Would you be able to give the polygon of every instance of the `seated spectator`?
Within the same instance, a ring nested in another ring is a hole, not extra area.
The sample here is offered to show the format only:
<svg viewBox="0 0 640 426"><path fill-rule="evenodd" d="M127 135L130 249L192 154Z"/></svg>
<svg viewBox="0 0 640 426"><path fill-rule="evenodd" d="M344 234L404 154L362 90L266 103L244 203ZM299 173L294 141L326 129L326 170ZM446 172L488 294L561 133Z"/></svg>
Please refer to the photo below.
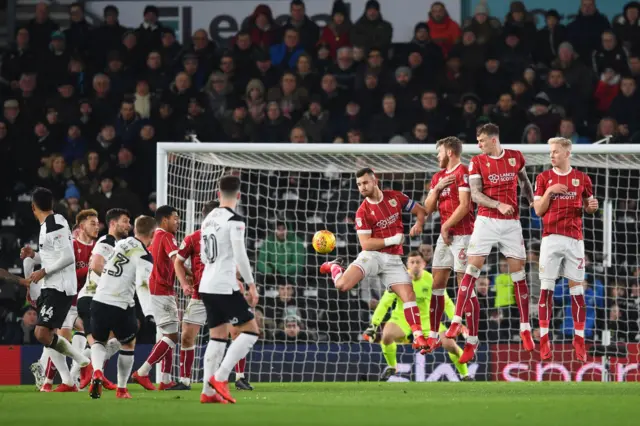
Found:
<svg viewBox="0 0 640 426"><path fill-rule="evenodd" d="M580 96L567 84L564 78L564 72L560 69L551 69L547 75L547 83L543 90L558 113L562 116L571 116L578 122L583 122L588 117L587 106L582 104Z"/></svg>
<svg viewBox="0 0 640 426"><path fill-rule="evenodd" d="M583 102L589 102L594 87L593 83L594 79L592 70L582 61L578 59L570 42L564 42L559 45L557 57L551 64L552 68L562 69L566 83L572 88L574 95L578 97Z"/></svg>
<svg viewBox="0 0 640 426"><path fill-rule="evenodd" d="M435 143L435 139L430 137L427 124L420 122L414 125L412 131L404 135L405 139L407 143L412 143L431 144Z"/></svg>
<svg viewBox="0 0 640 426"><path fill-rule="evenodd" d="M384 93L379 84L379 80L377 74L373 73L367 73L365 77L365 83L363 88L356 90L353 97L356 104L360 106L360 115L366 119L371 117L376 114L380 113L382 109L382 100Z"/></svg>
<svg viewBox="0 0 640 426"><path fill-rule="evenodd" d="M253 68L256 54L259 48L253 44L249 33L241 30L236 36L231 50L231 54L233 57L235 65L237 69L250 71Z"/></svg>
<svg viewBox="0 0 640 426"><path fill-rule="evenodd" d="M282 43L271 46L269 51L270 53L271 61L274 66L284 69L294 69L298 58L304 51L299 39L299 32L293 28L288 28L284 34L284 40Z"/></svg>
<svg viewBox="0 0 640 426"><path fill-rule="evenodd" d="M308 342L312 340L310 335L301 329L302 321L299 317L291 316L285 319L282 329L277 330L274 334L274 338L276 342L288 343L293 342Z"/></svg>
<svg viewBox="0 0 640 426"><path fill-rule="evenodd" d="M349 97L337 89L337 82L335 76L331 74L325 74L321 80L321 88L320 95L322 98L322 104L325 110L329 112L330 116L336 117L340 115L348 101Z"/></svg>
<svg viewBox="0 0 640 426"><path fill-rule="evenodd" d="M512 80L511 87L511 91L513 95L513 99L517 106L523 110L527 110L531 107L534 97L534 92L525 80L521 78L517 78Z"/></svg>
<svg viewBox="0 0 640 426"><path fill-rule="evenodd" d="M640 95L637 90L637 85L636 80L632 77L627 75L621 78L620 87L620 91L613 100L610 106L609 111L610 116L616 119L619 125L627 127L627 133L632 134L640 130Z"/></svg>
<svg viewBox="0 0 640 426"><path fill-rule="evenodd" d="M351 48L347 46L338 49L336 55L337 57L335 65L330 65L327 72L335 76L338 88L342 92L350 95L355 86L357 65L353 59L353 52Z"/></svg>
<svg viewBox="0 0 640 426"><path fill-rule="evenodd" d="M478 72L484 68L485 60L485 47L478 44L475 33L469 29L465 29L462 36L461 40L453 46L449 56L455 56L460 57L462 69L472 73Z"/></svg>
<svg viewBox="0 0 640 426"><path fill-rule="evenodd" d="M248 116L247 109L244 103L239 102L232 111L230 115L225 116L222 120L222 128L226 140L230 142L246 142L250 141L254 130L253 131L254 124L251 118ZM264 111L259 113L264 114Z"/></svg>
<svg viewBox="0 0 640 426"><path fill-rule="evenodd" d="M393 29L390 23L384 20L381 13L380 3L376 0L368 0L365 6L365 9L363 14L353 26L350 35L350 40L353 45L362 47L366 51L370 52L373 47L377 47L386 59L392 40Z"/></svg>
<svg viewBox="0 0 640 426"><path fill-rule="evenodd" d="M35 7L35 17L29 21L26 28L29 32L30 45L38 55L48 50L51 34L59 29L59 25L50 18L49 8L48 4L44 2L40 2Z"/></svg>
<svg viewBox="0 0 640 426"><path fill-rule="evenodd" d="M215 118L219 119L223 117L228 109L228 105L234 102L233 87L229 83L226 76L221 71L216 71L210 75L208 83L206 87L203 91L208 98L209 104L207 109L212 113Z"/></svg>
<svg viewBox="0 0 640 426"><path fill-rule="evenodd" d="M601 45L592 52L592 64L594 73L597 75L604 73L607 69L611 69L619 74L624 74L629 72L627 52L618 43L617 38L613 31L607 30L601 34Z"/></svg>
<svg viewBox="0 0 640 426"><path fill-rule="evenodd" d="M536 28L533 16L527 11L526 7L522 1L512 1L510 5L510 9L505 18L503 33L506 35L511 34L517 34L523 47L525 52L531 52L534 46L536 33Z"/></svg>
<svg viewBox="0 0 640 426"><path fill-rule="evenodd" d="M121 102L120 112L117 117L114 124L114 128L116 132L116 136L122 141L124 145L130 146L134 144L138 137L140 129L144 122L135 110L135 102L134 98L128 97Z"/></svg>
<svg viewBox="0 0 640 426"><path fill-rule="evenodd" d="M303 0L291 0L290 7L290 15L287 20L282 26L281 32L286 38L286 31L291 28L296 30L300 37L300 45L307 52L312 53L318 43L320 35L320 27L306 15L306 7Z"/></svg>
<svg viewBox="0 0 640 426"><path fill-rule="evenodd" d="M55 212L60 214L64 216L66 220L70 223L74 223L75 219L77 215L82 209L81 199L81 195L79 189L74 185L69 185L66 190L64 195L64 199L59 202L54 208Z"/></svg>
<svg viewBox="0 0 640 426"><path fill-rule="evenodd" d="M597 48L600 43L602 33L611 27L607 17L599 12L596 7L595 0L581 0L579 13L567 27L567 39L573 45L581 60L590 65L592 52Z"/></svg>
<svg viewBox="0 0 640 426"><path fill-rule="evenodd" d="M175 77L174 81L170 86L166 96L167 100L171 105L173 110L180 116L187 113L188 102L198 93L192 86L191 80L186 73L180 72ZM232 88L227 83L225 78L220 85L214 85L213 90L204 92L209 95L212 108L209 110L217 117L216 113L224 106L212 101L215 99L219 102L221 97L226 96L232 92ZM211 88L211 82L214 77L219 78L222 73L212 73L207 89ZM213 108L216 103L219 109Z"/></svg>
<svg viewBox="0 0 640 426"><path fill-rule="evenodd" d="M62 155L64 156L66 164L72 165L76 162L81 161L85 156L87 148L86 140L83 138L80 127L75 124L68 127L67 135L65 138L65 143L62 149Z"/></svg>
<svg viewBox="0 0 640 426"><path fill-rule="evenodd" d="M486 57L484 69L480 72L477 81L483 83L478 85L478 94L484 105L494 105L498 102L498 98L503 94L508 91L509 85L509 77L506 72L502 69L500 61L496 54L489 52Z"/></svg>
<svg viewBox="0 0 640 426"><path fill-rule="evenodd" d="M465 20L464 25L464 31L470 31L474 33L478 45L483 46L491 45L497 38L500 34L501 28L501 21L491 16L489 8L485 1L482 0L476 5L473 17L469 20Z"/></svg>
<svg viewBox="0 0 640 426"><path fill-rule="evenodd" d="M342 0L336 0L332 6L331 17L331 21L322 30L320 40L329 46L329 53L331 58L336 58L337 50L343 47L351 45L350 38L350 34L352 25L348 15L348 8Z"/></svg>
<svg viewBox="0 0 640 426"><path fill-rule="evenodd" d="M396 112L396 101L394 95L388 94L383 99L382 113L374 117L369 128L369 134L368 139L374 143L388 143L393 136L400 135L408 130L408 122L405 117L399 116Z"/></svg>
<svg viewBox="0 0 640 426"><path fill-rule="evenodd" d="M529 110L531 123L535 124L540 128L542 140L547 140L556 135L558 133L561 116L557 114L550 109L551 103L546 93L542 92L537 95L534 99L532 107Z"/></svg>
<svg viewBox="0 0 640 426"><path fill-rule="evenodd" d="M462 95L460 102L461 102L462 108L458 110L457 117L456 115L452 116L453 128L457 129L459 138L468 143L473 143L476 139L476 129L481 119L482 113L481 106L481 102L478 96L474 93L467 93Z"/></svg>
<svg viewBox="0 0 640 426"><path fill-rule="evenodd" d="M464 93L475 91L475 79L473 74L466 72L462 67L461 59L456 52L451 52L447 58L445 68L440 74L436 82L436 86L443 99L447 100L449 106L459 106L460 98Z"/></svg>
<svg viewBox="0 0 640 426"><path fill-rule="evenodd" d="M491 111L489 115L489 120L499 126L500 132L500 139L506 143L513 143L520 140L527 122L525 113L514 103L512 94L507 92L500 95L497 105Z"/></svg>
<svg viewBox="0 0 640 426"><path fill-rule="evenodd" d="M292 143L308 143L309 141L305 132L304 128L300 127L293 127L289 135L289 142Z"/></svg>
<svg viewBox="0 0 640 426"><path fill-rule="evenodd" d="M271 9L268 5L260 4L255 9L252 15L247 18L242 24L242 30L249 33L252 44L262 49L269 49L270 46L278 42L279 28L273 17Z"/></svg>
<svg viewBox="0 0 640 426"><path fill-rule="evenodd" d="M201 65L198 56L193 53L188 53L183 56L181 70L185 72L192 82L192 87L198 91L202 90L206 83L209 74L205 71L205 67ZM227 75L227 80L233 84L229 75Z"/></svg>
<svg viewBox="0 0 640 426"><path fill-rule="evenodd" d="M145 56L150 51L159 47L161 43L163 25L158 21L159 11L157 7L153 5L147 5L143 12L143 21L140 26L136 30L136 35L142 52Z"/></svg>
<svg viewBox="0 0 640 426"><path fill-rule="evenodd" d="M540 130L538 126L534 124L530 124L525 127L520 143L525 144L538 144L543 143L541 136Z"/></svg>
<svg viewBox="0 0 640 426"><path fill-rule="evenodd" d="M127 29L119 24L119 11L117 7L108 4L103 11L103 20L98 27L96 27L91 31L92 46L100 46L101 50L92 52L97 69L103 69L105 66L106 54L120 47L122 38Z"/></svg>
<svg viewBox="0 0 640 426"><path fill-rule="evenodd" d="M460 27L449 15L445 6L442 2L436 1L431 6L427 23L429 30L430 37L436 45L441 46L444 56L447 57L452 47L460 38L462 34Z"/></svg>
<svg viewBox="0 0 640 426"><path fill-rule="evenodd" d="M596 132L596 142L605 138L610 138L609 143L622 143L626 141L626 137L621 133L621 129L618 125L617 121L611 117L604 117L599 121Z"/></svg>
<svg viewBox="0 0 640 426"><path fill-rule="evenodd" d="M1 330L0 337L0 343L7 345L30 345L39 344L35 337L34 332L37 321L37 311L31 306L26 306L21 312L21 316L17 322L5 322L0 317L0 326L4 325ZM0 306L0 310L4 310L4 308Z"/></svg>
<svg viewBox="0 0 640 426"><path fill-rule="evenodd" d="M305 52L299 56L296 66L296 74L299 86L302 88L306 89L309 94L317 93L320 87L320 77L316 71L312 67L313 58Z"/></svg>
<svg viewBox="0 0 640 426"><path fill-rule="evenodd" d="M255 133L253 137L253 142L264 142L281 143L287 140L292 125L291 120L283 116L277 102L269 102L267 106L265 119L255 127Z"/></svg>
<svg viewBox="0 0 640 426"><path fill-rule="evenodd" d="M575 125L572 119L568 118L565 118L561 120L558 136L571 140L572 144L584 144L591 143L591 140L589 138L580 135L576 132Z"/></svg>
<svg viewBox="0 0 640 426"><path fill-rule="evenodd" d="M316 97L311 100L308 109L295 126L302 128L308 137L310 142L318 143L325 142L327 138L329 119L329 114L322 109L321 99Z"/></svg>
<svg viewBox="0 0 640 426"><path fill-rule="evenodd" d="M421 64L425 73L424 78L428 79L435 75L444 65L444 55L442 49L438 44L434 43L430 36L429 27L426 22L419 22L414 29L414 36L409 44L407 53L410 57L414 52L419 53L422 59ZM409 60L409 66L414 67Z"/></svg>
<svg viewBox="0 0 640 426"><path fill-rule="evenodd" d="M536 62L549 66L558 54L559 46L566 41L567 35L567 30L565 26L560 23L560 15L555 9L551 9L546 12L545 17L546 26L538 31L535 38L535 43L533 47L533 55Z"/></svg>
<svg viewBox="0 0 640 426"><path fill-rule="evenodd" d="M181 44L177 42L176 36L174 30L170 28L163 27L161 30L161 46L157 49L152 49L152 51L156 50L160 53L163 66L166 72L172 76L175 71L176 66L179 63L180 55L183 51Z"/></svg>
<svg viewBox="0 0 640 426"><path fill-rule="evenodd" d="M108 163L102 162L98 153L94 151L89 151L86 155L84 162L73 169L73 176L83 194L92 195L98 191L100 183L100 177L109 167Z"/></svg>
<svg viewBox="0 0 640 426"><path fill-rule="evenodd" d="M69 182L72 178L72 171L68 168L63 156L60 154L53 154L38 171L38 175L40 182L40 186L49 189L53 194L55 199L61 199L63 198Z"/></svg>
<svg viewBox="0 0 640 426"><path fill-rule="evenodd" d="M639 47L640 47L640 4L636 1L630 1L624 5L623 13L613 20L613 30L623 48L627 51L632 51Z"/></svg>
<svg viewBox="0 0 640 426"><path fill-rule="evenodd" d="M257 271L265 275L277 275L288 280L295 280L297 276L303 273L305 262L305 251L301 240L292 232L288 230L285 222L277 221L274 232L269 234L260 247L257 265Z"/></svg>
<svg viewBox="0 0 640 426"><path fill-rule="evenodd" d="M506 73L509 79L515 78L519 76L533 60L528 46L522 41L526 38L521 34L523 30L516 26L505 28L504 41L496 48L496 52L499 56L500 66Z"/></svg>
<svg viewBox="0 0 640 426"><path fill-rule="evenodd" d="M20 28L16 33L14 45L11 49L4 54L2 58L2 63L0 67L0 76L7 81L12 88L16 88L22 73L26 71L33 71L36 67L36 54L31 46L29 32L27 28Z"/></svg>
<svg viewBox="0 0 640 426"><path fill-rule="evenodd" d="M240 69L236 66L234 57L231 53L227 52L222 54L220 61L220 69L227 78L227 80L233 87L235 96L241 96L249 81L251 73L249 69Z"/></svg>
<svg viewBox="0 0 640 426"><path fill-rule="evenodd" d="M445 137L450 127L450 117L449 112L445 106L440 105L437 93L432 90L425 90L421 96L421 107L418 111L415 117L415 121L421 121L427 124L431 136L437 140Z"/></svg>
<svg viewBox="0 0 640 426"><path fill-rule="evenodd" d="M287 71L282 75L279 87L275 87L268 90L267 95L267 101L278 103L282 115L290 120L297 121L303 114L308 102L308 93L306 89L298 87L295 73Z"/></svg>

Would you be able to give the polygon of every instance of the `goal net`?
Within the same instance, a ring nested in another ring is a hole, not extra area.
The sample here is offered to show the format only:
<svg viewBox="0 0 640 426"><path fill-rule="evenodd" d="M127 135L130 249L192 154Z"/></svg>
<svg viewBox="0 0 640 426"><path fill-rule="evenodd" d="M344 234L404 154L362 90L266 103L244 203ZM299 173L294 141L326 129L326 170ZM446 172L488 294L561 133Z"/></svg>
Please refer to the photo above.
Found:
<svg viewBox="0 0 640 426"><path fill-rule="evenodd" d="M361 336L384 289L377 279L367 279L347 294L336 291L330 278L318 274L318 265L332 257L343 256L352 262L360 251L354 226L354 215L362 200L355 183L354 171L367 165L375 170L383 187L402 191L415 200L424 201L432 175L439 170L434 145L236 144L163 143L158 145L157 205L170 204L180 211L182 221L178 239L197 229L201 221L200 212L205 202L216 198L217 180L225 174L237 174L242 180L242 195L237 211L247 220L247 246L261 297L256 314L261 330L260 340L247 360L246 374L251 382L376 380L387 365L378 344L365 343ZM573 334L567 283L563 280L557 282L550 335L553 343L553 361L541 363L538 350L531 354L520 348L519 318L508 268L495 249L488 259L476 288L481 303L480 346L476 357L469 365L469 373L478 380L640 380L637 361L640 342L637 306L640 302L638 220L640 146L629 145L578 145L573 148L572 165L590 174L601 211L584 219L587 277L584 284L587 304L586 338L589 343L587 364L575 362L571 342ZM444 350L423 357L404 345L398 345L396 381L459 380L460 376ZM531 322L537 343L539 279L538 262L542 223L522 197L519 208L527 252L527 275L531 296ZM405 239L405 252L418 249L430 260L439 233L440 221L437 213L427 220L422 236ZM518 145L509 147L523 151L532 183L539 172L550 167L547 145ZM329 255L315 254L310 242L315 231L327 228L337 236L337 248ZM209 331L202 329L192 380L202 381L202 358ZM477 145L464 145L463 163L479 152ZM456 286L451 278L447 293L455 300ZM177 287L182 313L188 302ZM413 221L408 213L404 220L406 233ZM178 377L178 350L173 374Z"/></svg>

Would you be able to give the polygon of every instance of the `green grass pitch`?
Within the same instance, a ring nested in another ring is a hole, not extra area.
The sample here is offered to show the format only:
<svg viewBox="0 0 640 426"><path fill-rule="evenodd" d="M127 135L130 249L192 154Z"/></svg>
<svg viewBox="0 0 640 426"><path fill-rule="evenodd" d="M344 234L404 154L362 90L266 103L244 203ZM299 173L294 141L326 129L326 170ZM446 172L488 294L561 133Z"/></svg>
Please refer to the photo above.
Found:
<svg viewBox="0 0 640 426"><path fill-rule="evenodd" d="M75 394L44 394L36 392L33 386L0 387L0 425L21 425L117 425L215 425L234 426L292 425L403 426L409 424L446 426L484 425L589 426L622 426L639 424L640 384L624 383L413 383L362 383L257 384L254 392L231 392L238 400L237 405L199 404L199 384L190 392L148 392L135 385L130 385L133 400L116 400L114 392L105 391L100 400L92 400L85 391Z"/></svg>

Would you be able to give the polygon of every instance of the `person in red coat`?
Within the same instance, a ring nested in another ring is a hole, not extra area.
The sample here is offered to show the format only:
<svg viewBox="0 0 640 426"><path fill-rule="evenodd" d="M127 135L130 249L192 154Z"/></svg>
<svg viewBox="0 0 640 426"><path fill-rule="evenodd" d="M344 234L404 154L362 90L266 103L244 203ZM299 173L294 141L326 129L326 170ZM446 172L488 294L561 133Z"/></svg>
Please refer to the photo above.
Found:
<svg viewBox="0 0 640 426"><path fill-rule="evenodd" d="M335 0L332 10L332 21L323 28L319 44L324 43L330 47L330 57L335 59L337 50L342 47L351 45L350 40L351 21L348 15L348 9L342 0Z"/></svg>
<svg viewBox="0 0 640 426"><path fill-rule="evenodd" d="M450 50L453 46L460 38L462 34L460 27L449 15L444 4L438 1L433 3L429 15L429 19L427 23L429 30L430 36L434 43L441 47L446 58Z"/></svg>
<svg viewBox="0 0 640 426"><path fill-rule="evenodd" d="M245 20L242 25L242 30L250 34L252 44L261 48L268 50L270 46L278 43L279 31L278 33L279 28L273 17L273 13L269 6L260 3L255 9L252 15Z"/></svg>

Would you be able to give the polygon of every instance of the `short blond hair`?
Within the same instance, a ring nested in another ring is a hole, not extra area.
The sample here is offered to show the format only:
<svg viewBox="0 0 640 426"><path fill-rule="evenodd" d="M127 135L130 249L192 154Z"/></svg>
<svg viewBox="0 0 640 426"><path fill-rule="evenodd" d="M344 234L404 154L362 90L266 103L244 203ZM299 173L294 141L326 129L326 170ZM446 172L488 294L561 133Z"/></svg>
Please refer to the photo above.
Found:
<svg viewBox="0 0 640 426"><path fill-rule="evenodd" d="M549 138L548 143L549 145L554 144L558 144L560 145L564 148L570 152L572 147L572 143L569 139L561 137L560 137Z"/></svg>

